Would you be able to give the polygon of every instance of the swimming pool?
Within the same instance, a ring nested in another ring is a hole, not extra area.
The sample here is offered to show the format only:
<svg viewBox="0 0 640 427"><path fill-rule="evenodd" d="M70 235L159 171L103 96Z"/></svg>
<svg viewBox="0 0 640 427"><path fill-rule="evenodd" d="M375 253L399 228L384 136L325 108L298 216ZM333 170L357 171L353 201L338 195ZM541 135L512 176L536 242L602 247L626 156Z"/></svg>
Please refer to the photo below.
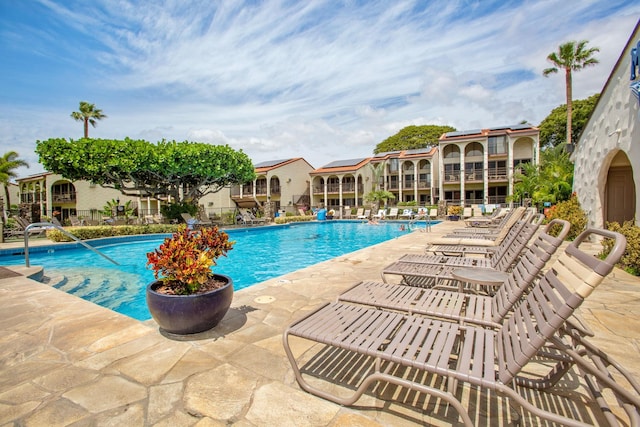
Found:
<svg viewBox="0 0 640 427"><path fill-rule="evenodd" d="M407 222L385 222L376 226L354 221L329 221L325 222L296 223L279 226L227 230L231 240L236 241L234 249L228 252L228 256L218 259L218 265L213 268L216 273L224 274L233 278L236 290L351 252L397 237L408 232L399 228ZM152 271L146 269L146 253L152 251L161 244L165 236L145 236L135 240L105 239L106 244L94 243L94 247L122 265L117 266L91 251L84 248L39 250L33 247L30 252L30 264L44 267L46 276L54 278L54 287L139 320L151 319L145 300L145 286L154 279ZM24 265L24 256L0 255L0 265Z"/></svg>

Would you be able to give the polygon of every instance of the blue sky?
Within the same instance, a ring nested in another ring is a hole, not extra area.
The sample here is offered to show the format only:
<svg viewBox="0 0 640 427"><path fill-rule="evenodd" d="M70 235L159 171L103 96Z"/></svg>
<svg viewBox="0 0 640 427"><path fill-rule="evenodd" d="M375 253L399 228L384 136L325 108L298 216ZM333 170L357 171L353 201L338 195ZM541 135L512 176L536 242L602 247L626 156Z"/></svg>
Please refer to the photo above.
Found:
<svg viewBox="0 0 640 427"><path fill-rule="evenodd" d="M55 137L82 138L82 125L69 117L81 101L92 102L108 116L89 131L91 137L121 139L128 137L157 141L164 138L226 144L246 152L255 162L302 156L316 168L335 160L370 156L376 144L410 124L452 125L459 130L499 126L526 120L536 125L565 100L563 73L545 79L546 56L565 41L586 39L599 48L600 64L577 73L574 78L574 100L600 92L640 16L638 1L563 1L392 1L337 0L321 1L230 1L20 0L0 0L0 128L3 152L15 150L32 165L18 172L22 176L43 171L34 152L36 141Z"/></svg>

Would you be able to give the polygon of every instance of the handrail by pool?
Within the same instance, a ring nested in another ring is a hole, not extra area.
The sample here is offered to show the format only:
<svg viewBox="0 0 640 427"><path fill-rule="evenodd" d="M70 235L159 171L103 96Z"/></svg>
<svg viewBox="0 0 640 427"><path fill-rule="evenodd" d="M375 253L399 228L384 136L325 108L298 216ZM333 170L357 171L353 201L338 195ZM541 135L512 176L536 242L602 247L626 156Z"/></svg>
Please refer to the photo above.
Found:
<svg viewBox="0 0 640 427"><path fill-rule="evenodd" d="M29 256L29 248L28 244L29 236L29 230L34 227L49 227L54 228L60 231L67 236L71 238L85 247L103 257L109 261L116 265L120 265L120 264L106 255L82 241L74 235L63 228L57 225L47 222L39 222L30 224L25 228L24 233L24 241L25 263L26 267L30 267Z"/></svg>

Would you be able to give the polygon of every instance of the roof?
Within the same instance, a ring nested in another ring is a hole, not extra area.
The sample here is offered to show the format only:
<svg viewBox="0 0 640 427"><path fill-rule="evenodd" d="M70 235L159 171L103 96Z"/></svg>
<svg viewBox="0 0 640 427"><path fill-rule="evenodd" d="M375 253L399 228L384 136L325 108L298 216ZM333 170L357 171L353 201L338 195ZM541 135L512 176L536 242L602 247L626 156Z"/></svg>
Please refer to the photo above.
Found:
<svg viewBox="0 0 640 427"><path fill-rule="evenodd" d="M431 157L435 155L437 151L437 146L427 146L429 147L415 149L394 151L389 152L379 153L370 160L373 162L377 162L392 158L405 159L419 157Z"/></svg>
<svg viewBox="0 0 640 427"><path fill-rule="evenodd" d="M475 137L484 137L498 135L509 135L523 133L523 134L538 133L539 129L536 127L529 124L518 124L514 125L499 126L483 129L477 129L449 132L442 135L439 140L440 142L453 139L467 139Z"/></svg>
<svg viewBox="0 0 640 427"><path fill-rule="evenodd" d="M311 174L324 174L329 173L352 172L358 170L369 162L371 158L360 158L358 159L351 159L339 160L332 162L317 169L311 172Z"/></svg>
<svg viewBox="0 0 640 427"><path fill-rule="evenodd" d="M265 161L255 164L254 167L256 173L265 173L295 162L302 160L313 169L313 168L303 157L297 157L299 158L294 158L277 160L273 160Z"/></svg>

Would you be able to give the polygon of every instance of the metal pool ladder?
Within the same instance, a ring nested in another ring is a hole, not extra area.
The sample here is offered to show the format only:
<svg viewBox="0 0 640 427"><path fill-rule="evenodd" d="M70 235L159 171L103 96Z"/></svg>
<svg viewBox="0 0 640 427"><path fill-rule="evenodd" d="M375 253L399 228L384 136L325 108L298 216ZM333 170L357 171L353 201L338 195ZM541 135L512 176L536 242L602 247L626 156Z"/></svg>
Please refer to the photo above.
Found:
<svg viewBox="0 0 640 427"><path fill-rule="evenodd" d="M25 228L24 233L24 241L25 263L26 267L30 267L29 254L29 247L28 243L29 239L29 230L34 227L42 227L42 226L54 228L60 231L67 236L71 238L82 245L86 248L105 258L106 259L116 265L121 265L111 258L77 238L76 236L57 225L47 222L38 222L30 224Z"/></svg>

